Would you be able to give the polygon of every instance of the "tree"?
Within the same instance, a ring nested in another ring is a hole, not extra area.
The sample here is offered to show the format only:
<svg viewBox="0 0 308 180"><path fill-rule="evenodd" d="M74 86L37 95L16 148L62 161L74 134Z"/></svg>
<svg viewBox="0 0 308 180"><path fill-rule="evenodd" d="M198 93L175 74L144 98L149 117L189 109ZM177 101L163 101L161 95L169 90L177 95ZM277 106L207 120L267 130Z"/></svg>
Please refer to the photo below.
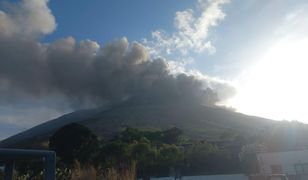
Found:
<svg viewBox="0 0 308 180"><path fill-rule="evenodd" d="M183 164L184 157L184 153L182 149L179 147L173 144L171 145L167 144L163 144L159 149L158 158L158 169L162 170L161 171L160 173L167 175L170 175L170 173L174 174L175 178L176 177L179 175L181 167ZM166 171L167 169L167 173Z"/></svg>
<svg viewBox="0 0 308 180"><path fill-rule="evenodd" d="M117 168L117 166L126 166L126 165L131 163L130 152L130 148L129 144L121 142L122 141L116 140L118 141L112 141L105 144L102 147L99 154L99 158L96 160L100 161L99 164L100 164L102 169L111 168Z"/></svg>
<svg viewBox="0 0 308 180"><path fill-rule="evenodd" d="M252 143L254 144L249 144L242 147L241 151L239 154L240 162L241 160L242 170L247 174L255 173L259 172L259 169L256 157L256 154L259 153L265 152L267 151L267 147L265 145L258 143Z"/></svg>
<svg viewBox="0 0 308 180"><path fill-rule="evenodd" d="M127 127L125 130L120 133L118 139L119 139L123 142L127 143L131 143L135 141L140 141L143 136L143 132L135 128L133 128Z"/></svg>
<svg viewBox="0 0 308 180"><path fill-rule="evenodd" d="M183 134L182 130L179 129L175 127L164 131L163 132L163 139L166 144L174 144L178 143L179 140L181 135Z"/></svg>
<svg viewBox="0 0 308 180"><path fill-rule="evenodd" d="M137 164L137 175L143 179L146 180L150 179L151 176L155 175L156 171L155 167L157 163L157 152L156 148L151 146L150 142L146 139L144 139L140 141L142 142L135 142L137 143L131 145L131 157L136 160Z"/></svg>
<svg viewBox="0 0 308 180"><path fill-rule="evenodd" d="M233 161L231 157L229 152L226 150L222 150L217 147L210 144L206 142L200 142L194 144L186 150L185 155L185 161L186 165L184 173L192 175L193 174L218 174L222 173L229 172L234 169L232 167Z"/></svg>
<svg viewBox="0 0 308 180"><path fill-rule="evenodd" d="M99 148L99 142L97 136L91 132L88 128L82 125L76 123L72 123L64 126L53 134L50 139L49 144L50 149L55 150L58 157L60 157L63 162L72 165L75 159L77 160L83 165L92 163L96 156Z"/></svg>

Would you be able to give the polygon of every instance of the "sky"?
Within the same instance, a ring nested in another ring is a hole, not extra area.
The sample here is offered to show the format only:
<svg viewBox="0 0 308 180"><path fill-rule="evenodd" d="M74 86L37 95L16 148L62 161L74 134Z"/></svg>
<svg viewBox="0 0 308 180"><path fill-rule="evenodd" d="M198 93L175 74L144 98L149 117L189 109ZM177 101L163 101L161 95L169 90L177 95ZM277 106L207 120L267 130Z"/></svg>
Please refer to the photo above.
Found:
<svg viewBox="0 0 308 180"><path fill-rule="evenodd" d="M117 101L134 96L146 87L151 80L166 71L173 76L162 75L177 88L190 87L195 94L204 96L207 106L212 101L216 104L231 107L242 113L279 120L294 120L308 123L308 113L306 109L308 86L306 82L308 62L308 2L304 0L199 0L193 1L164 0L146 1L142 0L122 1L93 0L89 1L57 0L0 0L0 66L0 135L1 139L51 119L81 108L91 108L106 102ZM120 68L129 79L100 72ZM157 95L156 86L151 86L149 91ZM145 74L151 78L140 81L139 77ZM102 86L114 87L117 91L103 89ZM219 100L212 100L211 92L217 95ZM137 85L132 88L130 84L136 81ZM84 62L81 58L88 59L89 64ZM119 62L108 62L117 58ZM92 67L101 65L101 69ZM110 82L109 78L119 83ZM193 97L188 92L187 97ZM128 64L121 61L129 61Z"/></svg>

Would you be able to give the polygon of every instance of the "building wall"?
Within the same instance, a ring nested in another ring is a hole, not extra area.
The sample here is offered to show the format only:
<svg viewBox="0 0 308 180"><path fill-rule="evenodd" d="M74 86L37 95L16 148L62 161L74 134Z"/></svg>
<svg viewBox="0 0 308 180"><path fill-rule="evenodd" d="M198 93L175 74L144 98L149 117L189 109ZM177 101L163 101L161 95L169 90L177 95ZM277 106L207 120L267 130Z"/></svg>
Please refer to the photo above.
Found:
<svg viewBox="0 0 308 180"><path fill-rule="evenodd" d="M257 154L257 158L260 168L260 173L263 174L271 174L276 173L272 171L274 166L274 169L278 169L279 170L280 169L275 167L279 166L281 167L281 173L289 175L293 175L297 174L296 172L295 165L298 164L304 164L308 165L308 151L292 151L288 152L283 152L267 153L263 153Z"/></svg>

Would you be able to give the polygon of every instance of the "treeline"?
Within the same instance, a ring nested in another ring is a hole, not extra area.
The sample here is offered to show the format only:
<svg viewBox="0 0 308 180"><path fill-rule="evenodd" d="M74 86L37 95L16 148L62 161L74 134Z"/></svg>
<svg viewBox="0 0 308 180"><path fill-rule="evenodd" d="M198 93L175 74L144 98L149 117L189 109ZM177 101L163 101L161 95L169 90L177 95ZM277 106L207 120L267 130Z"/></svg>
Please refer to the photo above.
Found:
<svg viewBox="0 0 308 180"><path fill-rule="evenodd" d="M138 178L147 179L151 177L157 177L172 176L177 177L194 175L217 174L242 173L250 174L258 173L259 169L255 154L265 152L286 151L302 149L308 147L306 142L307 128L301 124L285 122L262 133L250 136L230 131L222 132L218 139L214 141L189 139L179 128L173 128L165 130L142 130L134 128L126 128L119 132L111 139L103 139L97 136L85 126L75 123L66 125L54 133L49 140L49 149L57 151L57 179L77 179L84 176L88 179L134 179ZM17 163L16 167L18 174L17 179L41 179L43 163L37 160L26 161ZM295 127L292 134L286 132L291 132L292 128L291 124ZM293 141L294 137L298 140Z"/></svg>
<svg viewBox="0 0 308 180"><path fill-rule="evenodd" d="M101 139L94 134L87 128L79 124L74 123L65 126L60 129L51 136L49 142L49 149L57 151L57 179L108 179L127 180L139 178L148 179L151 177L172 176L187 176L192 175L215 174L241 173L252 174L258 173L259 169L256 157L256 153L269 152L300 150L308 148L308 142L307 140L308 130L307 126L297 122L282 122L272 127L264 128L261 133L253 135L242 134L234 131L221 132L219 138L214 141L189 139L179 128L173 128L165 130L148 131L132 128L125 128L111 139ZM42 179L42 172L43 162L40 160L32 160L19 161L16 165L16 179L20 180L31 179Z"/></svg>
<svg viewBox="0 0 308 180"><path fill-rule="evenodd" d="M187 138L179 128L173 128L162 131L145 131L133 128L127 128L119 133L113 138L109 140L100 139L87 128L79 124L74 123L65 126L53 134L50 139L49 148L56 151L58 160L57 164L58 168L57 175L58 179L77 179L74 170L78 169L77 174L82 172L91 170L91 174L98 179L112 179L108 176L118 176L114 179L133 179L137 178L148 179L152 177L172 176L177 177L190 175L213 174L235 173L240 171L240 167L237 153L232 152L232 149L221 148L205 141L192 141ZM20 174L25 173L36 174L41 171L33 171L33 166L25 165L19 169Z"/></svg>

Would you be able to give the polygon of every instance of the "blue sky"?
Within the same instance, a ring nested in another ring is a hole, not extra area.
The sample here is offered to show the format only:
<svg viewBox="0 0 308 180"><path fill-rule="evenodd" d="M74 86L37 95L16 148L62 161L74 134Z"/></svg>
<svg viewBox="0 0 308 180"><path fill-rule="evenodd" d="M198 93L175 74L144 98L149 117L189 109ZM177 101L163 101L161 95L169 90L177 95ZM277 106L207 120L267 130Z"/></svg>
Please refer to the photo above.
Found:
<svg viewBox="0 0 308 180"><path fill-rule="evenodd" d="M191 6L196 2L192 1L185 1L179 2L175 0L164 1L164 0L151 1L147 0L124 1L120 0L109 1L103 0L93 0L89 1L83 0L78 1L70 0L63 1L59 0L50 0L50 7L57 20L58 27L56 31L44 39L47 41L52 41L61 37L72 36L79 40L88 39L93 39L101 44L124 36L131 40L139 40L150 36L151 31L161 28L171 30L173 29L173 23L174 13L178 10Z"/></svg>
<svg viewBox="0 0 308 180"><path fill-rule="evenodd" d="M144 38L150 39L153 31L160 29L170 33L176 31L174 24L175 13L189 8L196 9L197 4L196 1L185 1L167 0L148 1L141 0L127 1L114 0L116 1L96 0L88 1L84 0L78 1L68 0L64 1L56 0L50 0L49 6L55 16L57 24L57 29L51 34L44 37L43 41L50 42L63 37L71 36L78 40L90 39L96 41L101 44L123 37L127 37L129 41L140 41ZM222 6L223 11L226 13L226 17L216 26L210 29L209 39L213 41L217 53L210 55L207 53L200 53L191 55L196 61L188 67L198 68L198 70L204 73L216 76L222 76L230 79L240 73L243 65L250 65L251 61L248 59L252 51L258 51L262 52L267 48L263 44L272 43L270 40L276 36L274 31L279 27L287 14L306 4L304 0L299 0L295 1L287 0L280 1L278 0L270 1L262 0L258 1L252 0L242 1L238 0L234 0ZM179 56L171 57L175 59Z"/></svg>
<svg viewBox="0 0 308 180"><path fill-rule="evenodd" d="M46 16L46 23L43 18L35 17L42 25L32 27L28 23L26 26L18 25L13 30L15 34L25 33L25 29L31 33L40 33L39 40L48 44L63 38L72 37L78 41L89 39L103 45L116 39L126 37L130 43L136 41L148 48L153 58L160 56L169 60L182 70L188 73L199 74L203 77L229 83L235 86L237 90L237 95L229 101L222 102L223 105L234 107L240 112L280 120L284 119L308 122L308 115L304 107L308 99L304 90L308 89L304 82L307 75L300 67L307 67L308 53L304 50L308 42L308 18L308 2L304 0L229 0L199 0L194 1L178 0L133 0L129 1L117 0L110 1L104 0L50 0L47 7L42 2L42 13ZM53 100L59 98L49 97L43 100L21 101L17 103L0 103L0 129L5 127L6 131L0 137L5 137L65 113L72 111L66 104L60 106L62 110L55 108L63 102ZM26 1L34 3L41 3L37 0L18 0L10 1L0 0L1 4L0 9L5 9L7 2L17 2ZM6 13L0 11L0 28L11 25L1 18ZM15 14L12 18L20 17ZM31 22L31 15L27 21ZM0 96L0 100L6 98Z"/></svg>

